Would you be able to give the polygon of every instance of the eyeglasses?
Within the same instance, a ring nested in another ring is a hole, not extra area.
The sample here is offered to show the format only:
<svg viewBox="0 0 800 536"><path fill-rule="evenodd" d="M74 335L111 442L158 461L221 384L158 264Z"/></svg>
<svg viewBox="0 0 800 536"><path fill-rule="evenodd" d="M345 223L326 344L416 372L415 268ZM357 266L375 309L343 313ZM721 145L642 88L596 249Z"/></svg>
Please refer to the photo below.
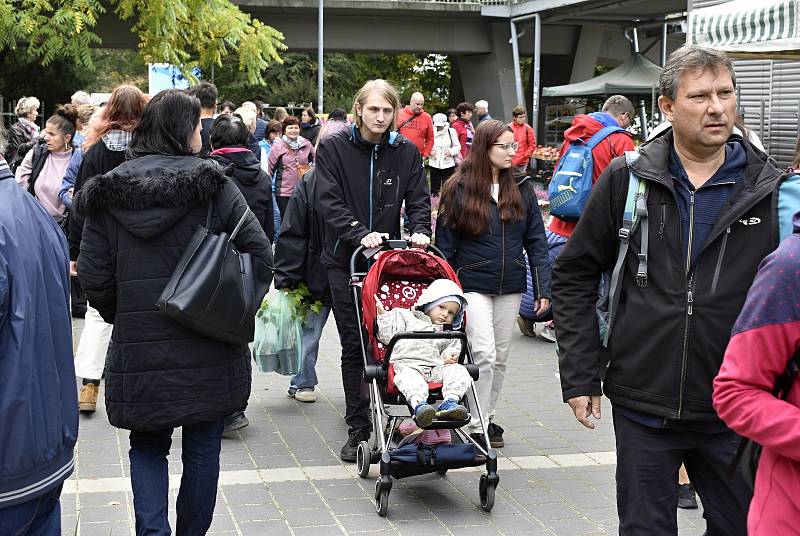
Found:
<svg viewBox="0 0 800 536"><path fill-rule="evenodd" d="M506 152L517 151L519 147L519 143L518 142L514 142L512 143L508 143L504 144L500 143L494 143L493 146L495 146L499 147Z"/></svg>

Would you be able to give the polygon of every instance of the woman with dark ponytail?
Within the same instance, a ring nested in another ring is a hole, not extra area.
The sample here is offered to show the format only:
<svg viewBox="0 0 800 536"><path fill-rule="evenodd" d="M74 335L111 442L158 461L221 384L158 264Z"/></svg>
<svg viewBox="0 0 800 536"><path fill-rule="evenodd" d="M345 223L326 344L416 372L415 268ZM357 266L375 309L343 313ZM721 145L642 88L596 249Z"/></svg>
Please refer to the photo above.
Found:
<svg viewBox="0 0 800 536"><path fill-rule="evenodd" d="M77 107L70 104L59 107L47 121L39 142L29 151L16 171L15 177L18 184L29 191L58 222L64 221L65 206L59 196L62 180L74 151L73 141L78 115Z"/></svg>
<svg viewBox="0 0 800 536"><path fill-rule="evenodd" d="M543 311L550 303L550 272L546 237L537 199L527 177L515 178L512 172L512 161L518 147L510 126L495 120L486 120L477 127L470 151L457 171L446 182L442 191L437 221L436 244L457 272L469 306L466 330L480 374L476 387L481 410L489 416L488 433L493 448L503 447L503 429L494 422L495 409L503 383L513 330L522 294L527 287L525 252L530 260L537 301L537 310ZM474 418L469 427L477 441L483 441L484 436L478 420Z"/></svg>

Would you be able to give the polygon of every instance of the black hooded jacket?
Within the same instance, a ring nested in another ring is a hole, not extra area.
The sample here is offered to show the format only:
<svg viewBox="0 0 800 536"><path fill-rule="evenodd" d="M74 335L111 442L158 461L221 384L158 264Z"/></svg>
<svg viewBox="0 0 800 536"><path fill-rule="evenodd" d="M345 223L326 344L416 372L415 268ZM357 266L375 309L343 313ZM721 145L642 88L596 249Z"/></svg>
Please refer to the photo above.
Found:
<svg viewBox="0 0 800 536"><path fill-rule="evenodd" d="M212 154L211 158L225 167L233 165L232 180L239 188L270 241L274 240L275 231L274 225L271 180L269 176L264 172L258 159L250 150L238 152L228 152Z"/></svg>
<svg viewBox="0 0 800 536"><path fill-rule="evenodd" d="M282 219L275 251L275 287L279 289L295 289L301 282L307 286L314 299L322 301L324 305L332 306L332 301L326 269L320 262L324 244L324 221L319 211L317 199L316 171L312 169L306 173L295 189Z"/></svg>
<svg viewBox="0 0 800 536"><path fill-rule="evenodd" d="M232 232L247 207L244 197L216 163L195 157L150 155L127 161L110 172L87 180L76 200L79 210L86 217L78 262L78 276L89 300L106 322L114 324L107 360L105 399L109 420L116 427L145 431L159 430L205 421L213 421L245 407L250 393L251 375L250 354L247 346L230 344L208 338L177 323L156 307L155 303L171 276L197 225L205 225L209 201L214 203L211 230ZM272 270L272 257L269 242L255 217L250 215L234 241L240 251L250 253L263 270Z"/></svg>
<svg viewBox="0 0 800 536"><path fill-rule="evenodd" d="M316 157L316 167L319 207L325 222L325 249L321 259L324 266L331 268L347 268L352 254L360 244L361 239L372 231L389 234L390 239L400 239L401 209L404 201L410 232L431 235L431 208L429 192L417 148L396 131L386 135L381 143L375 144L362 139L354 124L350 129L335 134L320 141Z"/></svg>
<svg viewBox="0 0 800 536"><path fill-rule="evenodd" d="M648 182L649 245L647 286L637 287L636 278L641 242L640 229L633 234L625 261L619 304L608 349L602 348L595 311L599 274L612 270L619 247L619 233L630 175L624 157L616 158L599 178L574 233L556 261L553 276L553 306L559 345L560 374L564 401L576 396L601 394L600 363L610 360L602 391L617 405L664 418L694 421L717 421L711 402L712 382L720 367L735 320L740 312L761 260L777 246L776 190L780 181L788 175L746 141L741 140L747 154L744 179L730 195L688 274L686 268L677 193L667 164L674 134L670 131L641 147L639 158L632 167L635 174Z"/></svg>

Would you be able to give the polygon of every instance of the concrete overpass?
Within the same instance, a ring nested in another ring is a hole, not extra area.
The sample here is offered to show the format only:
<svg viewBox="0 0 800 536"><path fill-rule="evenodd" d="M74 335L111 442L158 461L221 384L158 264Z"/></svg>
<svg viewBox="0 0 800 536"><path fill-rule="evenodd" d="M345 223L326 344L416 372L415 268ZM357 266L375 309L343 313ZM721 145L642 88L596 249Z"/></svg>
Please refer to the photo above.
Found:
<svg viewBox="0 0 800 536"><path fill-rule="evenodd" d="M533 0L517 2L502 0L325 0L324 48L326 52L410 53L430 53L443 54L454 57L465 99L473 101L483 98L489 101L492 116L510 119L510 111L518 102L514 73L510 21L538 13L541 23L541 86L555 85L583 80L591 77L598 62L613 66L629 56L631 45L623 31L635 25L653 25L655 30L639 34L642 50L652 46L647 55L657 62L660 47L654 46L661 38L660 24L666 15L685 11L687 0ZM233 0L242 10L283 32L289 50L311 52L317 49L317 0ZM136 42L127 25L119 21L111 14L103 17L97 27L105 47L116 48L134 47ZM516 24L520 58L531 57L534 53L532 21L527 20ZM673 49L683 43L683 35L671 38L668 49Z"/></svg>

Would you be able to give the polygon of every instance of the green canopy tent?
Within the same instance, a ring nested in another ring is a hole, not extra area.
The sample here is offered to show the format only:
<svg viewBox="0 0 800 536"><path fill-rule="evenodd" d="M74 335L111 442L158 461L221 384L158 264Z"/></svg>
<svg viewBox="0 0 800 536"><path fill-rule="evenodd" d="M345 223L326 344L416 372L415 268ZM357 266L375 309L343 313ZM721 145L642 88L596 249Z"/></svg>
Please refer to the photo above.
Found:
<svg viewBox="0 0 800 536"><path fill-rule="evenodd" d="M800 0L735 0L726 3L706 8L692 10L688 19L687 43L706 46L727 52L731 56L741 58L800 59Z"/></svg>
<svg viewBox="0 0 800 536"><path fill-rule="evenodd" d="M620 94L627 95L633 94L650 95L658 88L661 68L640 53L633 53L630 58L617 67L606 73L588 80L567 85L546 87L542 91L542 97L563 97Z"/></svg>

